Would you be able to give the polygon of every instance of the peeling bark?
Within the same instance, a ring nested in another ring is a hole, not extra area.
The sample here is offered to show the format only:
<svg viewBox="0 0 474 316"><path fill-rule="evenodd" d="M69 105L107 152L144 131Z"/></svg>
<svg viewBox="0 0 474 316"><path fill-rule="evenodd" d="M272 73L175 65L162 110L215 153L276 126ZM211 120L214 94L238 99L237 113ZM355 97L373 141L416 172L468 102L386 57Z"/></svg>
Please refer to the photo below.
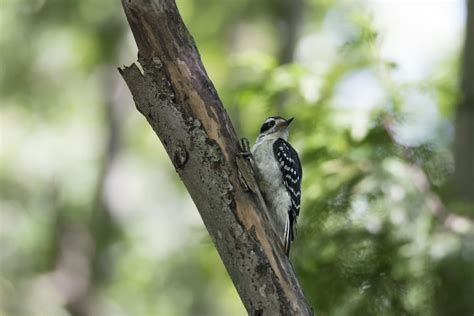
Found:
<svg viewBox="0 0 474 316"><path fill-rule="evenodd" d="M173 0L121 0L138 48L138 63L119 69L134 98L137 108L146 118L162 142L176 170L195 203L225 266L247 310L250 315L312 315L312 311L305 298L289 261L285 255L280 241L276 236L264 207L257 196L250 188L255 187L255 180L249 177L247 172L240 172L237 162L240 147L236 133L212 83L206 73L193 40L183 23ZM253 182L250 186L245 180Z"/></svg>

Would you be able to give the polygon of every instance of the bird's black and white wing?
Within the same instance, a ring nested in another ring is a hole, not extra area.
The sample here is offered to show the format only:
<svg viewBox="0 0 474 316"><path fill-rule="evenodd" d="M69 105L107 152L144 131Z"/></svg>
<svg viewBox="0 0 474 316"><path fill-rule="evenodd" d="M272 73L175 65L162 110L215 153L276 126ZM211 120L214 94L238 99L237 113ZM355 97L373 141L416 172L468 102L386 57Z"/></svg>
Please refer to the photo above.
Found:
<svg viewBox="0 0 474 316"><path fill-rule="evenodd" d="M278 162L282 175L284 184L289 194L291 201L291 205L288 211L288 219L285 226L284 245L287 255L289 254L290 244L294 237L294 232L296 225L296 221L300 211L301 192L302 170L301 164L297 153L293 147L287 142L281 138L279 138L274 142L273 147L274 155Z"/></svg>

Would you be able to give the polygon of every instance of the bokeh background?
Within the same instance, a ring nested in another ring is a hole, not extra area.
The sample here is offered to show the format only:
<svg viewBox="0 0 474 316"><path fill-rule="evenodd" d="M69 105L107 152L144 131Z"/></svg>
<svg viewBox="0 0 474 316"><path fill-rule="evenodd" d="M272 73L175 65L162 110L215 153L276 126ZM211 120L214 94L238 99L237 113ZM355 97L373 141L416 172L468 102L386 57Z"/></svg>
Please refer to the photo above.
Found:
<svg viewBox="0 0 474 316"><path fill-rule="evenodd" d="M319 315L472 315L474 311L474 213L472 187L466 186L466 173L455 166L469 166L468 155L456 155L459 150L472 153L474 141L457 149L459 136L474 138L466 129L457 128L461 77L466 70L462 61L465 34L468 10L464 1L239 0L177 0L179 9L199 48L204 63L241 137L256 138L261 121L269 115L296 116L289 138L301 154L304 169L303 202L297 237L291 258L307 297ZM244 309L195 208L160 143L143 117L135 109L130 94L116 68L136 61L136 48L119 0L0 0L0 116L1 140L0 179L0 315L245 315ZM473 128L474 118L463 116Z"/></svg>

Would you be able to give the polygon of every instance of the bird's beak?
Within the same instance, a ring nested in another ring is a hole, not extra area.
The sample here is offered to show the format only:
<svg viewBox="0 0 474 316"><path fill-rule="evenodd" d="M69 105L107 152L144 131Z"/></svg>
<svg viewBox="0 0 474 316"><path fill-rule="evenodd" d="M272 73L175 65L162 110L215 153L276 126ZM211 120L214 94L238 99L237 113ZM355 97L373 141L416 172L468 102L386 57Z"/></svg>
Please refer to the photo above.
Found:
<svg viewBox="0 0 474 316"><path fill-rule="evenodd" d="M290 118L290 119L282 121L281 122L277 124L277 130L280 130L288 128L288 127L293 120L295 118Z"/></svg>

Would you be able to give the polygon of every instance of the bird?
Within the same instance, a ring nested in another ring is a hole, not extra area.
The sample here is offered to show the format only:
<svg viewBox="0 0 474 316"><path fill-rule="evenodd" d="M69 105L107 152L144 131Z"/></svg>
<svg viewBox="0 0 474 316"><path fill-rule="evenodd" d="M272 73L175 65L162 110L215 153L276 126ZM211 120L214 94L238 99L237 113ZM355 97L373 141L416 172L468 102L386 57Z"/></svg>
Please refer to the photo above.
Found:
<svg viewBox="0 0 474 316"><path fill-rule="evenodd" d="M282 242L285 253L289 256L291 243L294 238L296 226L297 218L300 212L301 190L301 183L303 174L300 160L298 154L288 141L289 132L288 127L294 118L286 119L279 116L271 116L264 120L255 143L251 149L257 182L259 186L262 196L273 219L276 231Z"/></svg>

